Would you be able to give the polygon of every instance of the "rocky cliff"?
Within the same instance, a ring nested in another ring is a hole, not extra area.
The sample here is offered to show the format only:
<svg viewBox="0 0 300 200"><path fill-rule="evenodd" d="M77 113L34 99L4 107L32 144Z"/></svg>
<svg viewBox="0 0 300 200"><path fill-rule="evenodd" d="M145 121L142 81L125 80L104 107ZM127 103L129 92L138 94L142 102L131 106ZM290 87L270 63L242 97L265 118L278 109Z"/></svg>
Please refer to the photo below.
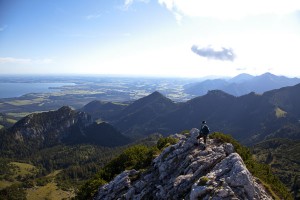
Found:
<svg viewBox="0 0 300 200"><path fill-rule="evenodd" d="M57 143L64 138L67 134L70 127L76 124L81 127L89 126L92 122L91 117L87 114L83 112L78 112L74 110L67 106L64 106L56 111L52 111L40 113L31 114L23 118L19 121L10 129L11 135L13 135L14 139L21 142L31 141L34 145L39 147L44 146L50 146Z"/></svg>
<svg viewBox="0 0 300 200"><path fill-rule="evenodd" d="M239 154L235 153L234 147L229 143L223 143L217 140L209 139L206 148L203 143L197 144L196 135L197 137L199 129L192 129L189 136L177 134L173 135L179 140L177 144L168 147L157 157L153 160L152 165L148 170L144 172L133 170L125 171L117 176L110 182L100 187L97 194L94 199L98 200L109 199L272 199L260 182L257 178L253 177L246 167Z"/></svg>

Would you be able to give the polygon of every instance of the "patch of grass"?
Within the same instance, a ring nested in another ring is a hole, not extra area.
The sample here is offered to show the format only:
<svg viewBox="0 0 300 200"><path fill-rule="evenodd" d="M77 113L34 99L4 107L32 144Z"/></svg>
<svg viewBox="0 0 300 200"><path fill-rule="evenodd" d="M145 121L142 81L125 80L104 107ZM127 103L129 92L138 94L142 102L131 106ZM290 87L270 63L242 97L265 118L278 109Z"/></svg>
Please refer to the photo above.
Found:
<svg viewBox="0 0 300 200"><path fill-rule="evenodd" d="M17 120L9 118L7 118L7 122L11 124L15 124L17 121Z"/></svg>
<svg viewBox="0 0 300 200"><path fill-rule="evenodd" d="M203 186L206 185L206 184L209 180L209 178L205 176L203 176L202 178L201 176L199 183L198 184L199 186Z"/></svg>
<svg viewBox="0 0 300 200"><path fill-rule="evenodd" d="M1 129L5 126L2 125L0 125L0 129Z"/></svg>
<svg viewBox="0 0 300 200"><path fill-rule="evenodd" d="M159 138L159 140L157 142L157 147L159 150L163 150L165 148L169 146L177 143L178 141L178 139L171 137L161 137L163 138Z"/></svg>
<svg viewBox="0 0 300 200"><path fill-rule="evenodd" d="M129 105L121 102L112 102L113 104L118 105L128 106Z"/></svg>
<svg viewBox="0 0 300 200"><path fill-rule="evenodd" d="M37 171L36 167L30 164L17 162L11 162L10 164L14 165L15 167L16 165L16 171L14 177L15 179L18 176L22 176L31 175L35 174Z"/></svg>
<svg viewBox="0 0 300 200"><path fill-rule="evenodd" d="M189 130L185 130L179 133L183 135L185 136L188 137L190 136L190 134Z"/></svg>
<svg viewBox="0 0 300 200"><path fill-rule="evenodd" d="M94 121L98 124L99 124L105 121L102 121L104 120L98 119Z"/></svg>
<svg viewBox="0 0 300 200"><path fill-rule="evenodd" d="M55 176L59 174L59 173L63 171L61 170L56 170L54 171L46 176L46 177L50 178L52 178L50 177L55 178Z"/></svg>
<svg viewBox="0 0 300 200"><path fill-rule="evenodd" d="M10 112L12 113L5 113L9 116L11 116L17 118L22 118L32 113L28 112L22 112L16 113Z"/></svg>
<svg viewBox="0 0 300 200"><path fill-rule="evenodd" d="M16 106L21 106L33 104L34 103L30 100L13 100L15 101L7 102L5 103Z"/></svg>
<svg viewBox="0 0 300 200"><path fill-rule="evenodd" d="M35 112L24 112L14 113L10 112L12 113L7 113L8 116L11 116L15 118L21 118L25 117L30 114L36 113L49 112L47 111L37 111ZM14 120L15 122L14 123L18 121Z"/></svg>
<svg viewBox="0 0 300 200"><path fill-rule="evenodd" d="M65 191L61 190L57 187L56 183L52 182L50 183L49 183L44 186L27 189L27 199L34 200L40 200L42 199L49 200L56 199L54 200L70 199L75 196L75 195L74 191Z"/></svg>
<svg viewBox="0 0 300 200"><path fill-rule="evenodd" d="M0 190L9 186L10 186L16 182L11 182L3 180L1 181L0 182Z"/></svg>
<svg viewBox="0 0 300 200"><path fill-rule="evenodd" d="M284 111L277 107L275 110L275 114L277 118L282 118L286 116L287 112Z"/></svg>
<svg viewBox="0 0 300 200"><path fill-rule="evenodd" d="M5 102L5 103L16 106L21 106L35 104L40 103L45 100L43 99L45 98L34 98L36 99L26 100L16 100Z"/></svg>
<svg viewBox="0 0 300 200"><path fill-rule="evenodd" d="M270 185L259 179L260 182L265 188L268 193L271 194L272 197L276 200L281 200L281 199L272 189Z"/></svg>

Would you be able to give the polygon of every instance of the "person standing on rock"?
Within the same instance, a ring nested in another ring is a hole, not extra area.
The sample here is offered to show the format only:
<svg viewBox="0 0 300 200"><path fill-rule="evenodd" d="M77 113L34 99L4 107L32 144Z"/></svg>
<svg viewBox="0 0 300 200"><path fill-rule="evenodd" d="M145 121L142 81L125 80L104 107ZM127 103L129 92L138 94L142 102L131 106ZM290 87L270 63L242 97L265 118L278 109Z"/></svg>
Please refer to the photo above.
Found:
<svg viewBox="0 0 300 200"><path fill-rule="evenodd" d="M207 137L210 131L210 130L207 124L206 125L206 121L202 121L202 123L199 135L197 137L198 141L202 136L204 140L204 144L206 144Z"/></svg>

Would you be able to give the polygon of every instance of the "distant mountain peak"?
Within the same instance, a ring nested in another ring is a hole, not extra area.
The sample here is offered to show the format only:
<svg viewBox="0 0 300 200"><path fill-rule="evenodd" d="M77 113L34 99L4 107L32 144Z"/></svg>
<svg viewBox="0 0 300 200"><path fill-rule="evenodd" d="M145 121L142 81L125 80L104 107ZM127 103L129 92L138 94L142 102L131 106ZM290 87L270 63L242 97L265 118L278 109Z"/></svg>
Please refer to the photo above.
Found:
<svg viewBox="0 0 300 200"><path fill-rule="evenodd" d="M147 96L152 97L166 97L164 95L157 91L154 91L154 92Z"/></svg>
<svg viewBox="0 0 300 200"><path fill-rule="evenodd" d="M219 94L224 94L225 92L221 90L209 90L207 94L214 94L212 95Z"/></svg>
<svg viewBox="0 0 300 200"><path fill-rule="evenodd" d="M265 72L267 73L262 74L259 76L257 77L279 77L269 72Z"/></svg>
<svg viewBox="0 0 300 200"><path fill-rule="evenodd" d="M36 140L35 144L39 147L50 146L59 143L62 138L68 134L68 129L72 126L76 124L82 127L87 126L91 124L91 117L87 114L83 112L78 112L72 109L68 106L64 106L59 109L55 111L51 111L47 112L31 114L23 118L17 122L14 126L9 129L15 136L15 138L21 141L30 140Z"/></svg>
<svg viewBox="0 0 300 200"><path fill-rule="evenodd" d="M237 83L241 83L249 80L253 78L254 76L251 75L246 73L241 73L243 74L240 74L230 79L229 82Z"/></svg>
<svg viewBox="0 0 300 200"><path fill-rule="evenodd" d="M283 76L278 76L268 72L258 76L254 76L247 74L241 74L234 77L232 79L220 81L221 80L214 80L196 83L194 83L191 85L186 85L184 88L186 93L200 96L206 94L207 91L214 89L222 90L226 92L235 96L239 96L247 94L253 91L261 94L270 90L277 89L288 86L292 86L300 83L300 78L290 78Z"/></svg>
<svg viewBox="0 0 300 200"><path fill-rule="evenodd" d="M172 100L166 97L160 93L156 91L151 94L135 101L124 109L120 114L120 117L118 121L115 125L121 129L119 130L126 132L130 131L132 127L137 126L139 126L144 123L147 123L161 115L165 114L174 110L177 106Z"/></svg>
<svg viewBox="0 0 300 200"><path fill-rule="evenodd" d="M162 100L171 101L170 99L164 96L164 95L157 91L154 92L142 98L137 100L136 102L150 102L156 100Z"/></svg>
<svg viewBox="0 0 300 200"><path fill-rule="evenodd" d="M57 110L60 112L69 112L74 110L70 107L68 106L67 106L63 106Z"/></svg>
<svg viewBox="0 0 300 200"><path fill-rule="evenodd" d="M207 92L207 96L213 96L220 97L229 96L233 96L221 90L211 90Z"/></svg>
<svg viewBox="0 0 300 200"><path fill-rule="evenodd" d="M246 73L242 73L232 78L243 77L252 77L254 76Z"/></svg>
<svg viewBox="0 0 300 200"><path fill-rule="evenodd" d="M236 76L253 76L247 73L242 73Z"/></svg>
<svg viewBox="0 0 300 200"><path fill-rule="evenodd" d="M268 72L261 74L261 76L275 76L275 75L269 72Z"/></svg>

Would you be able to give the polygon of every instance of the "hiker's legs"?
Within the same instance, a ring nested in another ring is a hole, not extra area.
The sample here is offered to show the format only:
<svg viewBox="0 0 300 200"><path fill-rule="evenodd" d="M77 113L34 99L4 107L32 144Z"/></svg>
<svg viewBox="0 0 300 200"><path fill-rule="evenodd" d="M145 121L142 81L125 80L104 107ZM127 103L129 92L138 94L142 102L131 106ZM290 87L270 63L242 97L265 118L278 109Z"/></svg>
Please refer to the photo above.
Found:
<svg viewBox="0 0 300 200"><path fill-rule="evenodd" d="M206 143L207 135L205 135L203 136L204 142L205 145Z"/></svg>
<svg viewBox="0 0 300 200"><path fill-rule="evenodd" d="M197 137L197 139L199 143L199 139L203 138L204 142L204 144L206 144L207 136L208 135L202 133L198 135L200 136Z"/></svg>

